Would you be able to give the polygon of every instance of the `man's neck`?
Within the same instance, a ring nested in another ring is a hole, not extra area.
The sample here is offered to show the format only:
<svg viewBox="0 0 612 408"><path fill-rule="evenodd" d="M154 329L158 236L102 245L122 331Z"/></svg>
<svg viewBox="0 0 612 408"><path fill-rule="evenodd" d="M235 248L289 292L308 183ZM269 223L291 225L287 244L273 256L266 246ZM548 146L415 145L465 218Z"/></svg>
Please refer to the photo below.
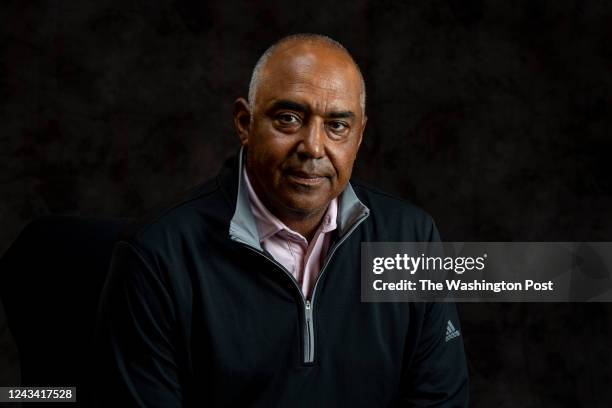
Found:
<svg viewBox="0 0 612 408"><path fill-rule="evenodd" d="M314 236L321 222L326 211L326 209L318 210L317 212L308 214L296 213L289 211L281 211L277 210L272 207L268 207L276 217L277 217L292 230L304 236L309 243Z"/></svg>

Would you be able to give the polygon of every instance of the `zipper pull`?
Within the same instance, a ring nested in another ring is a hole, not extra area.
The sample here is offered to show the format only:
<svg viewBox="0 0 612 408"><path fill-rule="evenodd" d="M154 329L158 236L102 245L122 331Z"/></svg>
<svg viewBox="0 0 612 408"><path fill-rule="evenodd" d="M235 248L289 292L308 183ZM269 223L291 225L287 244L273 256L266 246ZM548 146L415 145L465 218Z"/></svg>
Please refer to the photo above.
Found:
<svg viewBox="0 0 612 408"><path fill-rule="evenodd" d="M305 316L306 328L309 335L309 338L311 344L312 342L312 335L313 317L311 301L310 300L306 300L305 305Z"/></svg>

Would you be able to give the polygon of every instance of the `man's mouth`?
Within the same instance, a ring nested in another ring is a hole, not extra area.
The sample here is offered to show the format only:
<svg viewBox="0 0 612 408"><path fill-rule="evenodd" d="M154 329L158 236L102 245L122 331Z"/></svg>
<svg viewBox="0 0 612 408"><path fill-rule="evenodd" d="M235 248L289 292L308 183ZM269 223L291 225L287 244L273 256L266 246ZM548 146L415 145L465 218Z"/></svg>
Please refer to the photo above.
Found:
<svg viewBox="0 0 612 408"><path fill-rule="evenodd" d="M315 173L311 173L300 171L287 171L287 177L295 183L307 186L317 186L321 184L326 180L326 176L319 174Z"/></svg>

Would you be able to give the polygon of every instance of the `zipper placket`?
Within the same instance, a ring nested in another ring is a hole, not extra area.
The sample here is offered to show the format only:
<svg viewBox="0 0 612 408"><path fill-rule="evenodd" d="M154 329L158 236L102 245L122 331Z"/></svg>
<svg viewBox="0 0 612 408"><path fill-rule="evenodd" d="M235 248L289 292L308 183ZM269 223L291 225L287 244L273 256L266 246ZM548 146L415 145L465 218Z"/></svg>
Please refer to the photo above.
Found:
<svg viewBox="0 0 612 408"><path fill-rule="evenodd" d="M290 278L298 292L302 301L304 322L303 327L304 338L303 343L303 363L308 364L312 363L315 357L314 336L314 303L316 291L318 284L325 272L334 254L339 247L362 222L367 218L368 213L359 218L347 233L332 247L318 276L314 285L312 295L310 300L306 299L298 283L293 275L282 265L262 251L257 250L248 244L231 235L231 239L239 243L254 252L264 257L273 263L278 267Z"/></svg>

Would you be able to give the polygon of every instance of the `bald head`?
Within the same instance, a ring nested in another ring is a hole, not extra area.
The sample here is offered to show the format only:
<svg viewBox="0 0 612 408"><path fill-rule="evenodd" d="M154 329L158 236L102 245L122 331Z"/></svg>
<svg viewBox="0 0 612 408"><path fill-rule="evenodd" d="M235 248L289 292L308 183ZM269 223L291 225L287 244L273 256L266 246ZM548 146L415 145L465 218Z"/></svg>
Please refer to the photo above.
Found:
<svg viewBox="0 0 612 408"><path fill-rule="evenodd" d="M295 67L296 64L314 65L324 63L342 69L350 76L356 76L359 86L359 100L362 112L365 115L366 92L364 79L358 66L348 51L338 42L326 36L318 34L295 34L281 39L267 49L258 60L253 71L249 85L248 102L253 110L261 85L272 76L279 73L276 65L281 64Z"/></svg>

